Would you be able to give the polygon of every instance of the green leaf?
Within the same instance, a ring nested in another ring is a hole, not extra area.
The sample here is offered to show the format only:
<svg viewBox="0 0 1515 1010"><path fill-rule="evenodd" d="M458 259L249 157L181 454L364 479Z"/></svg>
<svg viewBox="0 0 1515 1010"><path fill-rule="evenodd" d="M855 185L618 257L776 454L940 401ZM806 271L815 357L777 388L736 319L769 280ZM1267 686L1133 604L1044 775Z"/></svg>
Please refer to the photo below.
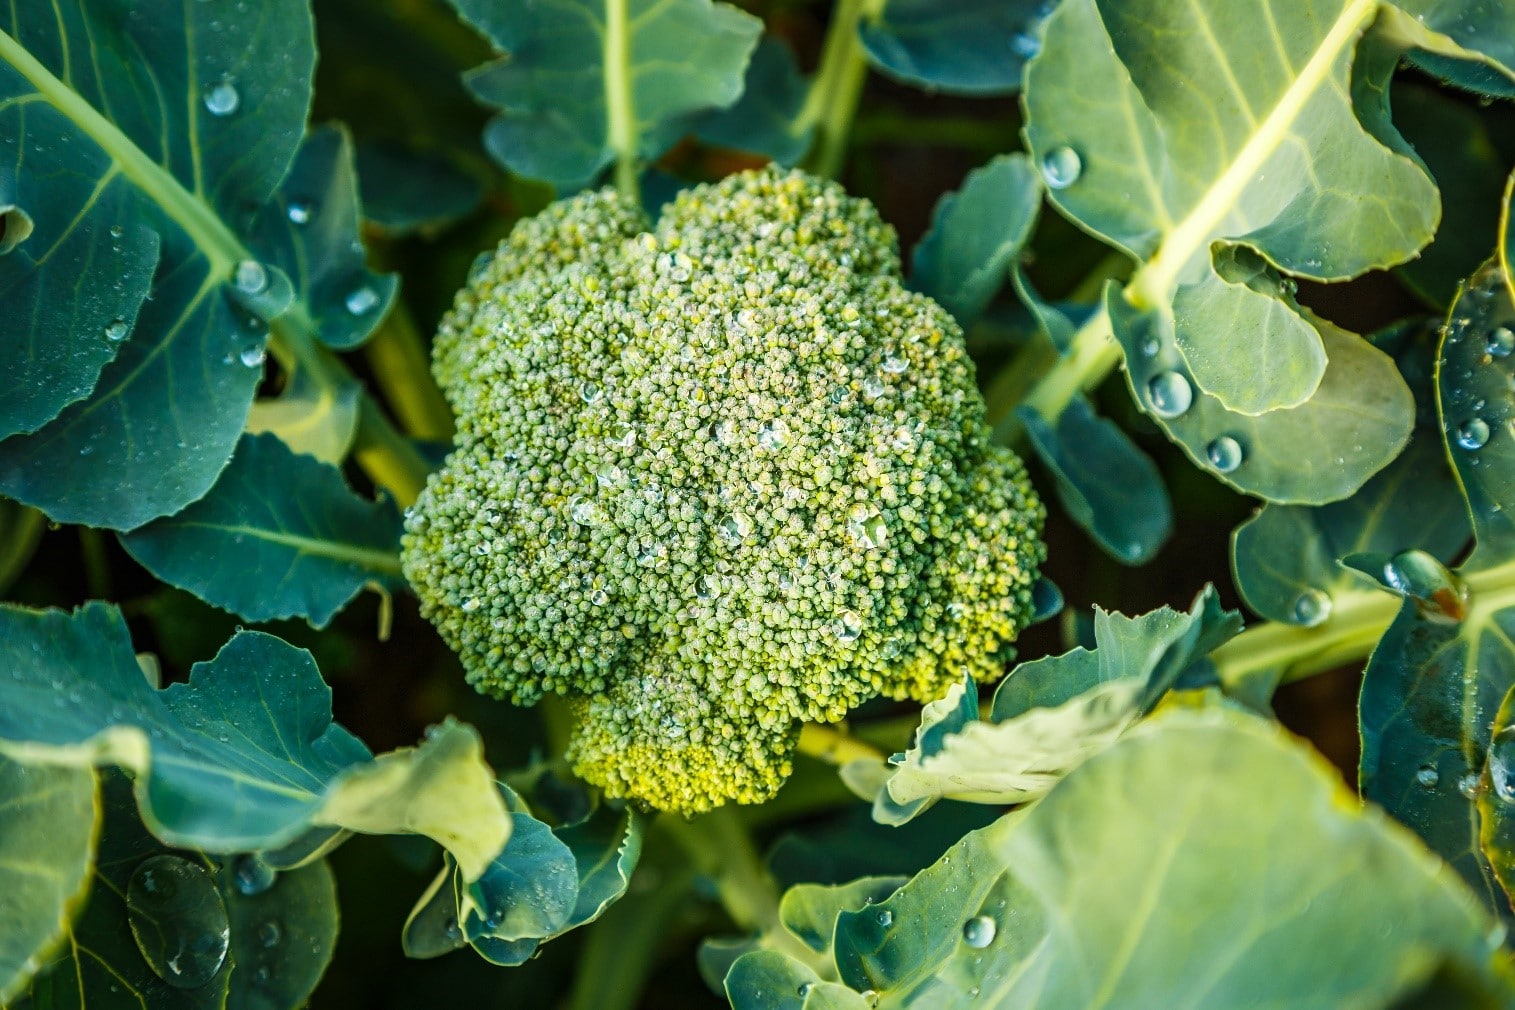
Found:
<svg viewBox="0 0 1515 1010"><path fill-rule="evenodd" d="M565 931L594 921L625 893L640 857L645 826L644 819L629 807L619 811L603 806L582 822L558 829L556 834L574 856L578 881L576 903L564 926Z"/></svg>
<svg viewBox="0 0 1515 1010"><path fill-rule="evenodd" d="M107 340L105 330L118 316L132 329L111 358L70 355L57 388L76 401L38 430L0 441L0 492L41 508L55 520L126 529L177 510L206 492L229 457L258 382L268 320L280 313L291 290L279 271L259 266L235 230L271 197L294 157L306 118L314 53L309 9L304 0L276 0L240 11L193 3L126 12L77 0L56 4L25 0L0 17L0 99L17 119L4 133L14 146L17 186L33 204L26 212L44 228L18 249L73 229L79 241L99 250L96 269L71 252L40 263L28 284L45 286L58 300L57 312L84 325L59 347ZM74 284L100 288L95 269L121 270L122 289L77 301L66 294ZM100 374L79 389L84 359ZM70 171L54 176L55 158L66 158ZM20 270L24 259L13 253L5 267ZM110 319L100 319L99 298L109 302ZM30 339L42 340L49 331L38 327ZM156 262L150 293L144 285ZM77 197L99 190L95 201Z"/></svg>
<svg viewBox="0 0 1515 1010"><path fill-rule="evenodd" d="M410 149L398 143L360 142L356 148L355 159L365 221L396 237L435 230L466 216L479 206L485 196L483 183L438 154Z"/></svg>
<svg viewBox="0 0 1515 1010"><path fill-rule="evenodd" d="M808 82L801 74L789 46L776 37L764 35L751 56L740 98L728 108L708 112L699 119L694 132L705 143L766 156L783 165L794 165L811 147L814 129L801 127L799 115L808 95Z"/></svg>
<svg viewBox="0 0 1515 1010"><path fill-rule="evenodd" d="M33 985L32 1005L82 1010L91 1006L134 1006L165 1010L228 1008L232 1010L292 1010L306 1002L330 959L337 934L336 894L331 873L323 861L261 880L257 887L240 886L229 866L193 852L168 848L150 834L137 817L130 781L112 772L102 782L105 819L90 899L71 930L70 942Z"/></svg>
<svg viewBox="0 0 1515 1010"><path fill-rule="evenodd" d="M864 18L858 32L871 63L886 75L931 91L971 95L1005 94L1019 89L1025 62L1039 51L1041 24L1055 4L1041 0L884 0L876 14Z"/></svg>
<svg viewBox="0 0 1515 1010"><path fill-rule="evenodd" d="M1232 559L1237 588L1246 604L1265 619L1310 627L1378 595L1337 561L1361 551L1394 554L1415 546L1448 563L1467 543L1470 533L1463 500L1447 466L1440 438L1417 436L1403 453L1348 499L1318 507L1268 505L1233 533Z"/></svg>
<svg viewBox="0 0 1515 1010"><path fill-rule="evenodd" d="M1174 343L1171 317L1161 312L1141 313L1112 284L1106 292L1106 306L1125 354L1127 383L1137 401L1195 463L1238 490L1280 503L1321 504L1347 497L1396 457L1408 441L1414 425L1414 400L1390 357L1366 342L1320 319L1315 319L1330 361L1318 388L1303 405L1253 416L1235 412L1198 386Z"/></svg>
<svg viewBox="0 0 1515 1010"><path fill-rule="evenodd" d="M6 915L0 925L0 1003L12 999L26 983L53 946L64 936L71 918L87 892L99 824L95 777L93 770L29 765L0 757L0 815L6 828L0 834L0 890Z"/></svg>
<svg viewBox="0 0 1515 1010"><path fill-rule="evenodd" d="M886 899L909 879L901 876L863 877L838 885L801 884L787 890L780 901L779 916L782 927L816 953L828 955L832 952L833 935L838 916L844 912L862 909Z"/></svg>
<svg viewBox="0 0 1515 1010"><path fill-rule="evenodd" d="M1008 269L1030 237L1040 206L1042 189L1036 172L1024 154L1001 155L968 174L960 190L942 195L933 212L931 227L912 253L911 285L948 309L965 328L976 322L1005 283Z"/></svg>
<svg viewBox="0 0 1515 1010"><path fill-rule="evenodd" d="M1221 609L1214 588L1206 588L1186 614L1165 607L1134 619L1095 608L1095 650L1079 649L1019 665L997 689L988 719L980 722L976 688L967 679L953 686L945 698L925 706L913 749L890 760L895 767L874 799L874 818L883 823L902 823L943 798L995 804L1021 803L1042 795L1081 763L1105 749L1151 708L1192 666L1241 629L1239 615Z"/></svg>
<svg viewBox="0 0 1515 1010"><path fill-rule="evenodd" d="M1396 0L1392 7L1388 7L1376 29L1403 47L1418 47L1413 60L1419 65L1457 85L1487 95L1508 97L1515 93L1515 11L1502 3L1484 3L1479 0Z"/></svg>
<svg viewBox="0 0 1515 1010"><path fill-rule="evenodd" d="M294 453L272 435L244 436L230 464L207 495L178 514L154 521L120 538L129 553L157 577L253 622L299 616L321 628L368 583L401 588L398 553L401 519L391 503L366 501L350 491L337 468Z"/></svg>
<svg viewBox="0 0 1515 1010"><path fill-rule="evenodd" d="M1042 53L1026 71L1027 141L1048 180L1052 202L1088 230L1125 249L1142 262L1126 291L1135 311L1110 315L1131 360L1130 326L1148 311L1161 319L1149 332L1166 331L1191 380L1234 414L1259 415L1309 403L1324 379L1332 330L1297 309L1283 274L1336 281L1410 259L1434 234L1439 208L1435 186L1389 123L1378 97L1399 54L1385 43L1358 49L1358 40L1378 12L1375 0L1334 0L1310 6L1276 0L1240 5L1214 0L1179 6L1157 0L1069 0L1048 20ZM1391 396L1397 375L1360 374L1387 386L1365 390L1377 401ZM1202 452L1196 462L1214 471Z"/></svg>
<svg viewBox="0 0 1515 1010"><path fill-rule="evenodd" d="M292 281L306 325L329 347L349 350L365 341L388 311L398 285L395 275L378 275L367 269L360 234L360 210L351 139L345 128L327 125L308 132L274 198L265 205L250 227L250 238L261 259L281 269Z"/></svg>
<svg viewBox="0 0 1515 1010"><path fill-rule="evenodd" d="M1118 425L1097 415L1086 397L1079 393L1057 417L1054 426L1033 409L1025 406L1017 411L1035 453L1052 472L1058 497L1072 520L1091 534L1106 554L1127 565L1139 565L1151 560L1173 533L1172 507L1166 486L1156 465Z"/></svg>
<svg viewBox="0 0 1515 1010"><path fill-rule="evenodd" d="M1477 275L1455 304L1441 344L1437 371L1440 423L1456 476L1465 496L1476 540L1475 549L1453 576L1435 566L1427 555L1397 555L1380 576L1408 597L1368 663L1360 700L1362 747L1360 778L1363 792L1419 833L1483 895L1490 906L1509 917L1511 910L1480 847L1479 799L1492 787L1487 767L1495 717L1515 683L1515 601L1510 592L1515 523L1505 511L1515 507L1515 437L1508 426L1515 415L1511 378L1515 363L1515 306L1492 265Z"/></svg>
<svg viewBox="0 0 1515 1010"><path fill-rule="evenodd" d="M546 825L525 813L512 813L513 829L504 849L480 877L461 891L460 920L466 939L486 937L506 941L540 939L565 926L576 905L578 877L573 853Z"/></svg>
<svg viewBox="0 0 1515 1010"><path fill-rule="evenodd" d="M459 13L508 56L470 72L466 82L478 98L501 112L487 127L484 141L491 154L511 171L571 190L588 184L613 161L653 160L684 132L691 115L732 104L739 97L747 64L762 28L760 21L729 5L708 0L547 0L541 4L503 6L490 0L450 0Z"/></svg>
<svg viewBox="0 0 1515 1010"><path fill-rule="evenodd" d="M309 368L297 366L287 376L284 388L276 397L254 400L244 430L249 434L271 434L297 453L302 453L334 466L340 465L347 456L356 433L363 386L351 376L315 377Z"/></svg>
<svg viewBox="0 0 1515 1010"><path fill-rule="evenodd" d="M332 827L365 832L425 834L455 853L470 879L481 874L504 844L510 830L475 730L450 721L433 731L422 745L372 758L360 741L330 720L331 695L308 653L260 632L240 632L208 663L195 664L188 682L154 690L140 672L123 619L114 608L94 602L73 613L0 608L0 666L11 673L0 685L0 752L19 759L71 766L118 765L133 771L142 816L156 836L170 844L216 852L277 849Z"/></svg>
<svg viewBox="0 0 1515 1010"><path fill-rule="evenodd" d="M1452 969L1496 1005L1513 997L1499 928L1461 884L1405 831L1343 790L1336 771L1269 722L1224 708L1173 711L1149 721L1072 773L1039 803L970 835L885 902L838 918L834 967L842 981L880 1009L1035 1006L1042 1010L1107 1006L1200 1006L1213 1010L1271 1005L1305 1010L1384 1006L1419 989L1439 968ZM785 973L769 952L761 978L747 990L731 992L735 1008L782 1006L768 988L800 978L797 962ZM731 978L754 977L739 960Z"/></svg>
<svg viewBox="0 0 1515 1010"><path fill-rule="evenodd" d="M1515 903L1515 689L1511 689L1502 702L1493 723L1486 769L1486 780L1476 802L1480 827L1480 846L1496 879L1508 899Z"/></svg>

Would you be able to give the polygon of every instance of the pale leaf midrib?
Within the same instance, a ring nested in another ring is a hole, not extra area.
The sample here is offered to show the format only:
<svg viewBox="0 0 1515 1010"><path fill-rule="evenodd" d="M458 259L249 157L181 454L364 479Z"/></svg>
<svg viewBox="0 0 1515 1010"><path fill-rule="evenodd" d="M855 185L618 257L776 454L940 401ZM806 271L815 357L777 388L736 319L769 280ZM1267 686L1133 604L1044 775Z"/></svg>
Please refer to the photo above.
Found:
<svg viewBox="0 0 1515 1010"><path fill-rule="evenodd" d="M1168 234L1151 260L1141 268L1126 289L1127 298L1138 307L1152 307L1168 301L1183 266L1212 239L1218 226L1273 153L1285 142L1301 112L1330 76L1337 58L1355 39L1360 30L1376 15L1380 0L1350 0L1304 66L1223 171L1199 200Z"/></svg>
<svg viewBox="0 0 1515 1010"><path fill-rule="evenodd" d="M397 575L402 573L398 556L388 552L284 532L249 526L193 520L174 521L175 527L201 530L234 537L243 536L291 548L300 553L326 559L357 564L365 568Z"/></svg>

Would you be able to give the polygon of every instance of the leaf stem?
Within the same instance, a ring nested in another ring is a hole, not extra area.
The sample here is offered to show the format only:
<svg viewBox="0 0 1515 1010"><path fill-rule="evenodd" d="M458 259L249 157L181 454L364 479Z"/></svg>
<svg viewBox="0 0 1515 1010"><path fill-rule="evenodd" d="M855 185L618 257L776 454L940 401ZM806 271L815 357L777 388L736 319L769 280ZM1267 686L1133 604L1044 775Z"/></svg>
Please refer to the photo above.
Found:
<svg viewBox="0 0 1515 1010"><path fill-rule="evenodd" d="M360 401L358 426L353 449L353 458L377 485L388 492L402 508L412 505L424 486L430 468L425 459L394 427L371 397L365 395Z"/></svg>
<svg viewBox="0 0 1515 1010"><path fill-rule="evenodd" d="M825 177L835 177L841 169L845 156L849 131L860 100L867 71L866 57L859 35L859 26L864 18L876 17L882 8L882 0L840 0L836 7L824 41L820 64L792 130L799 135L814 128L816 140L801 165L806 171Z"/></svg>
<svg viewBox="0 0 1515 1010"><path fill-rule="evenodd" d="M450 408L431 376L427 353L412 316L402 301L397 301L388 316L364 347L364 353L386 402L394 412L400 424L410 437L441 442L450 441L453 433L453 418Z"/></svg>
<svg viewBox="0 0 1515 1010"><path fill-rule="evenodd" d="M607 117L607 142L615 156L615 177L617 189L627 198L640 202L638 179L638 140L629 66L629 41L626 0L605 0L605 30L603 38L603 56L605 67L605 93Z"/></svg>
<svg viewBox="0 0 1515 1010"><path fill-rule="evenodd" d="M885 761L887 755L873 746L850 735L844 727L807 723L802 728L798 743L798 751L832 765L841 766L855 760Z"/></svg>
<svg viewBox="0 0 1515 1010"><path fill-rule="evenodd" d="M1057 360L1032 386L1022 403L1050 421L1054 421L1078 393L1096 387L1121 360L1122 354L1119 344L1114 340L1108 313L1101 308L1075 333L1067 353ZM1023 443L1025 435L1023 425L1013 412L1008 412L995 427L994 438L998 444L1017 446Z"/></svg>

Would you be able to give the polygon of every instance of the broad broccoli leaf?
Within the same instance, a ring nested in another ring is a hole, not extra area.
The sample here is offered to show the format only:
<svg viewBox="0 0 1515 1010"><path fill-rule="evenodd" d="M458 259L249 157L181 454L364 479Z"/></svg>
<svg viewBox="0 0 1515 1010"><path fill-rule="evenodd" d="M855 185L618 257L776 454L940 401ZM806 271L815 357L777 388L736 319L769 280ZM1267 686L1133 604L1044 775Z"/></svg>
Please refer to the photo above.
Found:
<svg viewBox="0 0 1515 1010"><path fill-rule="evenodd" d="M1241 630L1239 616L1221 609L1214 588L1206 588L1186 614L1165 607L1134 619L1095 608L1095 650L1081 649L1019 665L996 690L988 719L980 720L977 690L970 679L955 685L944 699L925 705L914 747L890 760L893 768L873 797L875 819L892 825L908 821L942 798L994 804L1020 803L1042 796L1073 769L1112 744L1212 650ZM848 766L848 779L861 784L863 768Z"/></svg>
<svg viewBox="0 0 1515 1010"><path fill-rule="evenodd" d="M1456 974L1494 1006L1515 996L1502 964L1501 931L1462 884L1400 827L1345 792L1334 770L1267 721L1222 708L1172 711L1149 721L1070 774L1038 804L970 834L886 901L839 915L828 974L878 1009L1032 1005L1049 1010L1119 1004L1237 1008L1264 1004L1326 1010L1347 1006L1383 1006L1424 989L1443 970ZM811 967L771 950L739 959L726 980L734 1008L811 1007L806 985L820 987L822 976Z"/></svg>
<svg viewBox="0 0 1515 1010"><path fill-rule="evenodd" d="M138 817L129 779L110 771L102 779L103 824L88 902L70 928L69 942L47 963L31 987L32 1005L62 1007L130 1005L179 1010L237 1007L289 1010L305 1004L332 955L337 933L337 903L333 878L324 860L260 879L254 884L238 878L232 864L195 852L169 848L151 834Z"/></svg>
<svg viewBox="0 0 1515 1010"><path fill-rule="evenodd" d="M69 922L87 892L100 818L93 769L30 765L0 757L0 811L4 811L5 829L0 832L0 894L6 895L6 914L0 922L0 1004L15 996L65 933Z"/></svg>
<svg viewBox="0 0 1515 1010"><path fill-rule="evenodd" d="M178 514L154 521L120 538L125 549L157 577L254 622L299 615L320 629L369 582L385 588L402 588L397 554L402 520L391 502L369 502L352 493L336 468L295 453L272 435L244 436L230 464L207 495Z"/></svg>
<svg viewBox="0 0 1515 1010"><path fill-rule="evenodd" d="M809 92L806 79L801 75L792 52L784 42L772 36L764 36L753 51L739 99L727 108L708 112L696 123L695 134L701 142L764 155L783 165L793 165L803 157L811 145L815 128L801 122L800 113Z"/></svg>
<svg viewBox="0 0 1515 1010"><path fill-rule="evenodd" d="M1050 0L884 0L862 20L858 32L871 64L890 77L933 91L971 95L1005 94L1019 89L1025 62L1039 51L1041 25L1056 4Z"/></svg>
<svg viewBox="0 0 1515 1010"><path fill-rule="evenodd" d="M688 128L692 115L732 104L741 94L743 75L762 28L760 21L728 4L702 0L610 0L554 0L532 5L503 5L486 0L451 0L455 9L507 56L468 73L467 84L478 98L502 112L486 127L485 144L492 155L510 170L570 190L590 184L613 160L656 158Z"/></svg>
<svg viewBox="0 0 1515 1010"><path fill-rule="evenodd" d="M449 720L417 747L373 757L362 743L330 719L331 695L308 653L260 632L238 632L212 661L195 665L188 682L155 690L138 667L124 622L116 608L93 602L73 613L0 607L0 666L11 673L0 685L0 752L23 761L71 766L116 765L132 770L143 820L166 843L215 852L316 848L335 828L368 833L414 833L429 836L456 854L470 880L481 874L508 839L509 826L475 731Z"/></svg>

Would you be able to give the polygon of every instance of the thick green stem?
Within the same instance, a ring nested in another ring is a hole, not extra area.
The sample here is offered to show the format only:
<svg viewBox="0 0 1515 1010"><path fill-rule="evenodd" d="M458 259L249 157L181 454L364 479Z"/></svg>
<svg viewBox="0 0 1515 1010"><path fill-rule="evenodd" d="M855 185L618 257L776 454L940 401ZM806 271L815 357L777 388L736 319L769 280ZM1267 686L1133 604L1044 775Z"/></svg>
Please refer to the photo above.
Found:
<svg viewBox="0 0 1515 1010"><path fill-rule="evenodd" d="M453 433L453 414L431 375L427 353L414 321L403 302L397 302L388 316L364 347L364 352L381 392L409 437L441 442L449 441Z"/></svg>
<svg viewBox="0 0 1515 1010"><path fill-rule="evenodd" d="M857 29L864 18L877 16L883 0L839 0L827 32L820 64L794 125L797 134L814 128L814 142L801 167L819 176L836 177L844 162L850 128L860 100L867 71L866 57Z"/></svg>
<svg viewBox="0 0 1515 1010"><path fill-rule="evenodd" d="M603 37L603 56L605 71L605 93L607 116L607 142L615 156L615 185L622 195L634 201L640 201L638 178L638 140L629 56L629 31L626 0L605 0L605 29Z"/></svg>
<svg viewBox="0 0 1515 1010"><path fill-rule="evenodd" d="M1034 410L1050 422L1055 420L1078 393L1096 387L1121 360L1121 348L1114 339L1108 314L1100 309L1076 333L1067 352L1031 387L1022 404ZM999 444L1018 445L1024 440L1024 427L1013 412L1007 412L995 428L994 437Z"/></svg>
<svg viewBox="0 0 1515 1010"><path fill-rule="evenodd" d="M844 765L854 760L884 761L886 755L874 747L853 737L842 727L817 724L806 724L802 728L798 743L798 751L836 766Z"/></svg>
<svg viewBox="0 0 1515 1010"><path fill-rule="evenodd" d="M357 433L353 448L353 457L375 484L389 493L402 508L412 505L424 486L430 467L414 446L400 434L370 397L365 396L361 401Z"/></svg>

